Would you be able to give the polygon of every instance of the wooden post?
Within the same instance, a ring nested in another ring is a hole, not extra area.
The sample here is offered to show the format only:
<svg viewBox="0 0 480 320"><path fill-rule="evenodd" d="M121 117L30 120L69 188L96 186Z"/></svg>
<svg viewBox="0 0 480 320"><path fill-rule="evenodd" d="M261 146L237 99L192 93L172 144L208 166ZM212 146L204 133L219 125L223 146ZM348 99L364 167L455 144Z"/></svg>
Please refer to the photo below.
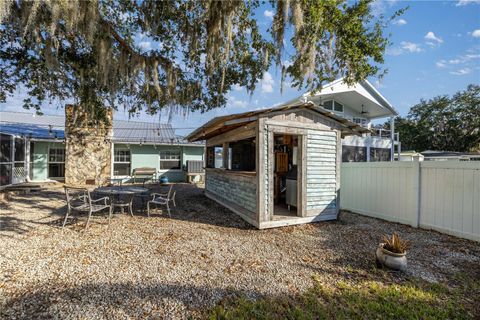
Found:
<svg viewBox="0 0 480 320"><path fill-rule="evenodd" d="M342 154L342 150L341 131L337 129L336 140L336 211L337 219L340 210L341 202L340 204L341 198L341 186L340 182L341 178L341 172Z"/></svg>
<svg viewBox="0 0 480 320"><path fill-rule="evenodd" d="M223 152L223 168L225 169L229 169L229 144L228 142L224 142L222 146Z"/></svg>
<svg viewBox="0 0 480 320"><path fill-rule="evenodd" d="M265 215L265 176L265 163L264 140L264 131L265 119L261 118L257 121L256 132L256 163L257 195L257 208L256 217L257 223L261 224L260 223Z"/></svg>

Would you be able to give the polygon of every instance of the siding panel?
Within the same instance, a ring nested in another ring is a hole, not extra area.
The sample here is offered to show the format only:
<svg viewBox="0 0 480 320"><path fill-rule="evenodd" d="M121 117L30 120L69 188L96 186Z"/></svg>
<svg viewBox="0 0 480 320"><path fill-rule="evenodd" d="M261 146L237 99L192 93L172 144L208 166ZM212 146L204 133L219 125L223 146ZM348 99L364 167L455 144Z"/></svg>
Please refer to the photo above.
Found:
<svg viewBox="0 0 480 320"><path fill-rule="evenodd" d="M309 130L307 137L306 164L306 174L307 190L306 195L307 201L307 211L313 210L318 214L325 210L336 208L336 153L336 132L330 131L321 131Z"/></svg>

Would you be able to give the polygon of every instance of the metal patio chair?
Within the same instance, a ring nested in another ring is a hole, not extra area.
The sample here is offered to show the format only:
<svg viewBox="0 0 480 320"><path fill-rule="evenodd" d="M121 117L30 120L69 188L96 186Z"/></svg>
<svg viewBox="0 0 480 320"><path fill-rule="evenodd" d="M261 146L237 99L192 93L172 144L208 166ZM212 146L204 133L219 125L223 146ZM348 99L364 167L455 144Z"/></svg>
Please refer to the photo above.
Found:
<svg viewBox="0 0 480 320"><path fill-rule="evenodd" d="M173 185L171 185L168 192L166 193L151 193L152 196L152 200L148 201L147 204L147 214L149 218L150 216L150 206L151 204L160 205L166 205L169 217L171 217L170 208L170 202L172 202L174 207L176 207L175 197L176 195L176 191L173 191Z"/></svg>
<svg viewBox="0 0 480 320"><path fill-rule="evenodd" d="M68 187L64 187L66 197L67 205L67 212L62 226L62 230L64 228L68 218L72 211L88 212L87 220L85 228L86 230L88 228L90 219L93 212L97 212L101 211L105 209L109 209L108 221L110 222L110 220L112 213L112 206L108 203L109 197L104 197L94 200L92 198L89 190L85 188ZM103 201L103 203L99 202Z"/></svg>

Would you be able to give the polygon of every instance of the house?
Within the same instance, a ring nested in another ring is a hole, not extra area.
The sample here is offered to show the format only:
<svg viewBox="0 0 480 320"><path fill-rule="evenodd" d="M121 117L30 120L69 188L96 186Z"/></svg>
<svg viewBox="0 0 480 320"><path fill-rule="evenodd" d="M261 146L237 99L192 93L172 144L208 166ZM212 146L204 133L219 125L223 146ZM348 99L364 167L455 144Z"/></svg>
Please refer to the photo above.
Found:
<svg viewBox="0 0 480 320"><path fill-rule="evenodd" d="M204 161L204 143L191 143L177 135L170 124L114 120L111 132L103 137L99 135L87 135L88 144L71 142L71 153L67 152L68 140L73 141L74 135L70 133L70 138L65 140L68 122L64 116L41 115L19 112L0 112L1 153L0 158L0 179L1 185L31 181L59 180L64 182L69 173L71 178L69 184L87 184L88 180L97 179L94 183L99 184L113 178L128 181L132 179L132 172L135 168L146 167L155 168L158 177L165 176L171 181L186 181L185 170L188 160ZM96 178L104 173L105 177L101 182ZM67 111L73 109L67 105Z"/></svg>
<svg viewBox="0 0 480 320"><path fill-rule="evenodd" d="M421 152L422 156L424 157L424 161L480 161L480 152L472 153L457 152L449 151L426 150L426 151Z"/></svg>
<svg viewBox="0 0 480 320"><path fill-rule="evenodd" d="M336 219L339 211L340 189L341 139L353 134L360 135L370 132L367 128L346 119L311 102L306 102L214 118L188 135L187 139L191 142L206 140L205 195L235 212L248 222L260 229L306 223L316 221Z"/></svg>
<svg viewBox="0 0 480 320"><path fill-rule="evenodd" d="M399 154L396 154L395 156L395 160L398 161L424 161L424 156L420 153L413 151L403 151Z"/></svg>
<svg viewBox="0 0 480 320"><path fill-rule="evenodd" d="M369 81L365 80L350 86L343 82L342 78L326 85L318 92L310 93L306 93L299 97L288 102L282 105L310 101L342 117L371 130L371 131L360 136L348 136L342 139L342 161L349 162L394 161L394 153L401 153L401 145L398 133L395 133L394 122L394 117L399 114L395 109ZM373 127L372 121L385 118L390 118L390 129L388 130Z"/></svg>

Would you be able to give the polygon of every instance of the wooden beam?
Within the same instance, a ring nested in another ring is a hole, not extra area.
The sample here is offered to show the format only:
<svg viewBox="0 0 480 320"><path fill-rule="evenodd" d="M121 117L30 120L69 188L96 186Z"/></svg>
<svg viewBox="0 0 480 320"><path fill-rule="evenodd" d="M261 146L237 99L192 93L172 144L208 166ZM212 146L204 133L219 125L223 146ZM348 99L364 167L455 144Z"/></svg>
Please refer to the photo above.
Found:
<svg viewBox="0 0 480 320"><path fill-rule="evenodd" d="M256 131L256 122L253 122L242 126L213 137L207 140L207 146L213 146L221 144L225 142L230 142L242 140L250 138L255 137Z"/></svg>

